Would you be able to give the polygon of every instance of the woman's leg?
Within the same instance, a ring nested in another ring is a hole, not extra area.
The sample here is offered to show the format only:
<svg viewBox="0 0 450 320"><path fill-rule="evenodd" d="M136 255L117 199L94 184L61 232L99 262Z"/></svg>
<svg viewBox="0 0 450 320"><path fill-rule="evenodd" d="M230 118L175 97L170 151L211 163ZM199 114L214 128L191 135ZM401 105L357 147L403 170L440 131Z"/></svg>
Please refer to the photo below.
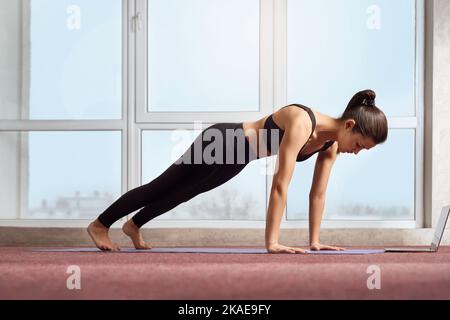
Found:
<svg viewBox="0 0 450 320"><path fill-rule="evenodd" d="M171 197L175 202L177 198L176 191L189 187L190 184L197 179L200 171L200 167L195 165L187 164L172 164L165 172L149 183L129 191L116 201L97 218L104 226L108 228L121 218L145 206L158 201L165 197ZM208 168L203 168L203 174L207 173Z"/></svg>
<svg viewBox="0 0 450 320"><path fill-rule="evenodd" d="M230 180L245 168L246 164L237 164L233 165L214 165L216 168L208 175L200 175L200 177L187 188L181 189L177 192L168 195L155 202L148 205L141 210L132 218L134 225L138 228L140 228L151 220L159 216L183 203L188 201L200 194L214 189Z"/></svg>
<svg viewBox="0 0 450 320"><path fill-rule="evenodd" d="M203 177L198 179L188 188L179 189L172 192L165 197L148 205L138 212L131 220L124 224L123 231L131 238L136 249L151 249L151 245L145 242L140 231L140 228L149 221L167 212L176 207L180 204L188 201L198 195L213 189L223 184L228 181L240 172L246 165L238 165L231 167L232 166L218 165L212 173L206 176L200 175L198 176Z"/></svg>
<svg viewBox="0 0 450 320"><path fill-rule="evenodd" d="M182 190L188 187L199 175L200 167L196 165L184 164L173 164L167 170L154 180L147 184L129 191L122 196L109 207L93 222L89 226L87 230L97 247L103 250L119 250L119 247L113 244L108 234L110 226L121 218L145 206L167 197L173 201L177 201L178 197L178 190ZM213 168L203 168L203 175L208 170ZM126 234L133 238L130 231ZM139 233L134 238L141 238ZM145 243L141 245L145 248Z"/></svg>

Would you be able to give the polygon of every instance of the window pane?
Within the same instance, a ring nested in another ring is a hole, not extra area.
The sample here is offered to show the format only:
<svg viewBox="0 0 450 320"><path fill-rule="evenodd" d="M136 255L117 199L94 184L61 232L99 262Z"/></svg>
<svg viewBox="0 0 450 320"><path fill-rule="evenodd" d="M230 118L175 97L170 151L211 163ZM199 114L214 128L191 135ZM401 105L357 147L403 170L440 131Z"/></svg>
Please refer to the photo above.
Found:
<svg viewBox="0 0 450 320"><path fill-rule="evenodd" d="M387 142L368 151L363 149L357 156L352 154L341 154L335 164L329 182L327 193L324 219L379 220L414 220L415 184L415 131L403 129L390 130ZM288 219L308 219L309 205L308 197L313 176L316 155L305 162L298 165L295 171L289 191L288 202Z"/></svg>
<svg viewBox="0 0 450 320"><path fill-rule="evenodd" d="M259 0L148 0L148 111L153 112L246 111L259 111Z"/></svg>
<svg viewBox="0 0 450 320"><path fill-rule="evenodd" d="M233 178L217 188L201 194L178 206L172 210L157 218L166 220L181 219L196 219L225 220L229 219L240 220L265 220L266 179L264 171L265 159L251 161L246 168ZM147 183L158 177L188 149L200 132L191 130L179 130L175 132L167 130L163 131L144 131L142 139L143 151L142 163L143 171L142 182Z"/></svg>
<svg viewBox="0 0 450 320"><path fill-rule="evenodd" d="M0 45L4 54L0 54L0 83L0 119L62 120L121 119L122 90L122 0L26 0L24 1L1 1L0 12L12 18L0 19L1 29L9 31L0 38Z"/></svg>
<svg viewBox="0 0 450 320"><path fill-rule="evenodd" d="M2 156L0 167L2 179L0 179L0 199L3 209L0 215L0 219L91 219L97 216L121 195L121 132L33 132L29 133L3 132L0 135L0 152Z"/></svg>
<svg viewBox="0 0 450 320"><path fill-rule="evenodd" d="M289 102L300 102L323 112L339 116L343 113L351 97L358 91L370 88L376 91L378 95L377 103L388 116L415 116L415 0L342 0L338 1L322 0L288 0L288 34L287 97Z"/></svg>

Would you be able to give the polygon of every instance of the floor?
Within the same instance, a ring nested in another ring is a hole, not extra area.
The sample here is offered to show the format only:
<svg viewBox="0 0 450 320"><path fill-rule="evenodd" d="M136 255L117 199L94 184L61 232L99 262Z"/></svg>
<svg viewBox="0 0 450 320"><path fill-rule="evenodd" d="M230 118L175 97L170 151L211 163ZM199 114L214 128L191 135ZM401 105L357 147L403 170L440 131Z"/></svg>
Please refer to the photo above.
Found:
<svg viewBox="0 0 450 320"><path fill-rule="evenodd" d="M0 251L0 299L102 299L217 300L287 300L310 299L450 299L450 247L442 247L438 253L391 253L356 256L339 256L252 254L200 254L178 253L66 253L32 252L32 248L2 247ZM81 289L68 289L68 285L80 283ZM78 269L69 269L75 265Z"/></svg>

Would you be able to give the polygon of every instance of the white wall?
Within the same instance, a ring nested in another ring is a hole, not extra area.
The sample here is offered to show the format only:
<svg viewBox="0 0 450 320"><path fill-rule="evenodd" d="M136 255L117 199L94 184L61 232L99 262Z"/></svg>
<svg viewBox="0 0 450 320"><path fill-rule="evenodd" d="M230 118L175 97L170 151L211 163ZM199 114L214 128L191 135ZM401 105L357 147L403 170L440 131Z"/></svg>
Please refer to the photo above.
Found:
<svg viewBox="0 0 450 320"><path fill-rule="evenodd" d="M432 134L432 157L431 161L432 169L432 189L427 191L431 193L432 213L432 227L436 225L442 207L446 205L450 205L450 102L450 1L446 0L434 0L434 26L433 31L434 35L433 56L433 84L432 97L433 101L432 112L432 121L433 125Z"/></svg>

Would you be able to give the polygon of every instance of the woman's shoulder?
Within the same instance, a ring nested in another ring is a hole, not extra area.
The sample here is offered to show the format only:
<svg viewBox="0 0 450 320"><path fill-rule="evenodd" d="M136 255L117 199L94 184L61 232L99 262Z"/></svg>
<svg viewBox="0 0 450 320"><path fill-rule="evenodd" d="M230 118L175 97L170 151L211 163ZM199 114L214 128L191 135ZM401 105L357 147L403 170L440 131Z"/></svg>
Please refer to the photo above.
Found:
<svg viewBox="0 0 450 320"><path fill-rule="evenodd" d="M303 126L310 131L313 125L311 117L315 117L309 113L314 113L311 108L305 107L306 108L298 107L303 105L292 104L284 107L280 109L274 113L272 118L278 125L282 130L286 130L291 125L299 125L299 124Z"/></svg>

